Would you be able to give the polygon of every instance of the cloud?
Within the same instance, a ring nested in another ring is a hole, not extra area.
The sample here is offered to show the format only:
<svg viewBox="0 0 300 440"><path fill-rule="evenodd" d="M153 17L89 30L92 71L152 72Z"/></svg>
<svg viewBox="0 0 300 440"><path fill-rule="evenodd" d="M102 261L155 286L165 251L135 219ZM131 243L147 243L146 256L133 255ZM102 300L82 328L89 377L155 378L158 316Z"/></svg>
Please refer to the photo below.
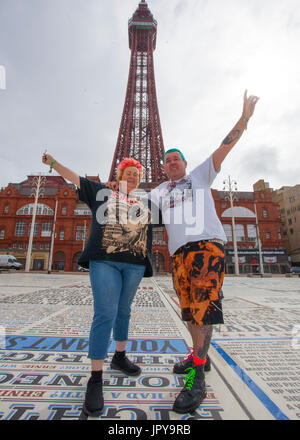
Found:
<svg viewBox="0 0 300 440"><path fill-rule="evenodd" d="M298 154L300 133L299 120L300 65L297 57L300 34L300 4L298 0L252 0L248 2L215 0L148 0L148 5L158 23L157 46L154 56L157 96L165 146L178 145L186 151L191 169L213 152L231 129L241 114L243 92L246 87L261 98L247 131L226 159L214 185L219 185L224 176L231 173L244 190L250 190L256 178L265 178L274 187L299 182L299 160L295 160ZM138 0L112 0L108 2L90 0L2 0L0 4L0 65L5 66L7 90L0 90L0 146L2 157L10 164L5 171L7 162L1 162L0 186L6 185L8 181L21 181L31 171L46 170L39 159L45 147L61 162L83 175L99 174L104 181L108 178L119 129L127 85L130 55L127 24L138 5Z"/></svg>
<svg viewBox="0 0 300 440"><path fill-rule="evenodd" d="M247 178L251 178L256 175L257 176L268 176L271 178L279 174L280 168L279 157L277 149L268 145L259 145L258 147L254 147L252 150L247 152L243 154L243 158L237 169L238 174L240 174Z"/></svg>

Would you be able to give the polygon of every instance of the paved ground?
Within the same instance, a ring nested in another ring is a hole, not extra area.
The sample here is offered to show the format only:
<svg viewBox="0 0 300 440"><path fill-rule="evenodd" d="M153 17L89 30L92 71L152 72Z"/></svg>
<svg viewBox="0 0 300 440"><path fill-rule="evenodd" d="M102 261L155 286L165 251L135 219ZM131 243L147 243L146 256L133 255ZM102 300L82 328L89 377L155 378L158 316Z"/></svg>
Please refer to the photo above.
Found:
<svg viewBox="0 0 300 440"><path fill-rule="evenodd" d="M142 375L136 379L110 369L109 362L114 350L114 344L111 340L109 356L105 365L104 380L105 409L99 420L204 420L283 419L300 420L300 278L225 278L223 304L226 323L215 329L209 354L212 360L212 370L206 374L208 396L193 414L178 415L172 411L172 402L184 383L184 376L172 375L173 363L185 358L186 350L191 341L185 326L180 320L177 299L173 292L171 276L162 276L143 280L134 301L128 347L129 356L142 367ZM88 274L47 274L1 273L0 281L0 420L70 420L82 417L81 409L90 367L87 357L88 337L92 314L92 298Z"/></svg>

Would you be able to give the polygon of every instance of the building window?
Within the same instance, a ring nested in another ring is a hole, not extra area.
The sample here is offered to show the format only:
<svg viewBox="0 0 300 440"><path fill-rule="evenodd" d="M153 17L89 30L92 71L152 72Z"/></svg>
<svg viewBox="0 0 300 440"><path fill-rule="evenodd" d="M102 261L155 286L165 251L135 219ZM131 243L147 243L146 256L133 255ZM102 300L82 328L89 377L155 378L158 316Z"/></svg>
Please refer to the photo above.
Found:
<svg viewBox="0 0 300 440"><path fill-rule="evenodd" d="M296 202L295 201L295 197L293 196L292 195L289 199L290 203Z"/></svg>
<svg viewBox="0 0 300 440"><path fill-rule="evenodd" d="M163 234L162 229L153 229L153 242L163 241Z"/></svg>
<svg viewBox="0 0 300 440"><path fill-rule="evenodd" d="M62 208L62 215L66 215L67 213L67 208L68 207L64 206Z"/></svg>
<svg viewBox="0 0 300 440"><path fill-rule="evenodd" d="M19 243L18 247L20 248L18 249L23 249L23 243Z"/></svg>
<svg viewBox="0 0 300 440"><path fill-rule="evenodd" d="M238 242L245 241L244 228L244 226L240 224L236 224L238 225L235 225L235 229L236 241Z"/></svg>
<svg viewBox="0 0 300 440"><path fill-rule="evenodd" d="M76 231L76 241L80 241L81 239L81 232L80 231Z"/></svg>
<svg viewBox="0 0 300 440"><path fill-rule="evenodd" d="M33 236L36 236L34 237L38 236L38 222L35 222ZM28 236L30 235L31 225L31 224L30 222L28 229Z"/></svg>
<svg viewBox="0 0 300 440"><path fill-rule="evenodd" d="M266 209L264 208L263 207L262 214L263 212L263 217L266 218L268 217L268 213Z"/></svg>
<svg viewBox="0 0 300 440"><path fill-rule="evenodd" d="M226 234L227 240L232 242L233 241L232 238L232 228L230 224L224 224L223 226L225 234Z"/></svg>
<svg viewBox="0 0 300 440"><path fill-rule="evenodd" d="M40 245L40 249L43 250L44 248L44 244L42 242Z"/></svg>
<svg viewBox="0 0 300 440"><path fill-rule="evenodd" d="M36 214L39 215L49 215L53 216L54 214L53 210L49 207L47 205L41 204L37 204L37 209ZM19 215L33 215L34 205L33 203L24 206L18 210L16 214Z"/></svg>
<svg viewBox="0 0 300 440"><path fill-rule="evenodd" d="M74 215L91 215L91 211L87 209L75 209L74 211Z"/></svg>
<svg viewBox="0 0 300 440"><path fill-rule="evenodd" d="M234 217L247 218L255 218L255 213L249 209L245 207L241 206L234 206L233 209L234 213ZM231 208L227 208L221 215L221 217L232 217L232 212Z"/></svg>
<svg viewBox="0 0 300 440"><path fill-rule="evenodd" d="M0 230L0 239L4 239L5 235L5 229L4 228Z"/></svg>
<svg viewBox="0 0 300 440"><path fill-rule="evenodd" d="M5 205L4 210L4 214L7 214L9 211L9 205Z"/></svg>
<svg viewBox="0 0 300 440"><path fill-rule="evenodd" d="M281 209L280 212L280 216L283 217L284 217L285 213L285 209Z"/></svg>
<svg viewBox="0 0 300 440"><path fill-rule="evenodd" d="M87 227L79 225L77 225L76 228L76 241L85 240L86 240L86 235Z"/></svg>
<svg viewBox="0 0 300 440"><path fill-rule="evenodd" d="M288 219L288 224L291 225L292 225L292 219Z"/></svg>
<svg viewBox="0 0 300 440"><path fill-rule="evenodd" d="M293 234L294 233L293 228L290 228L290 233Z"/></svg>
<svg viewBox="0 0 300 440"><path fill-rule="evenodd" d="M64 230L61 230L60 233L59 238L60 240L64 240Z"/></svg>
<svg viewBox="0 0 300 440"><path fill-rule="evenodd" d="M256 226L252 224L248 224L247 227L248 242L249 241L256 241Z"/></svg>
<svg viewBox="0 0 300 440"><path fill-rule="evenodd" d="M266 239L270 239L270 232L266 232Z"/></svg>
<svg viewBox="0 0 300 440"><path fill-rule="evenodd" d="M23 236L25 235L25 231L26 223L22 221L18 222L16 224L15 232L15 236Z"/></svg>
<svg viewBox="0 0 300 440"><path fill-rule="evenodd" d="M52 222L44 222L42 223L42 227L41 236L44 237L49 237L51 236L52 226Z"/></svg>
<svg viewBox="0 0 300 440"><path fill-rule="evenodd" d="M52 222L43 222L42 225L42 231L50 231L51 233L52 227Z"/></svg>

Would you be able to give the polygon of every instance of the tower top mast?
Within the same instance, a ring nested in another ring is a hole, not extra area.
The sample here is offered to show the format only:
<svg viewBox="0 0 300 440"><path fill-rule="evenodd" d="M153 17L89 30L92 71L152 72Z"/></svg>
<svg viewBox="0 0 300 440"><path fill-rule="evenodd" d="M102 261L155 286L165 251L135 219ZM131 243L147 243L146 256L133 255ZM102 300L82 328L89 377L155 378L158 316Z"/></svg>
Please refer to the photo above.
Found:
<svg viewBox="0 0 300 440"><path fill-rule="evenodd" d="M154 18L153 15L149 9L146 1L141 1L138 7L131 18L128 21L129 43L129 48L132 49L133 45L133 31L136 29L142 29L150 31L153 30L153 36L152 40L153 44L153 51L156 47L156 40L157 22Z"/></svg>

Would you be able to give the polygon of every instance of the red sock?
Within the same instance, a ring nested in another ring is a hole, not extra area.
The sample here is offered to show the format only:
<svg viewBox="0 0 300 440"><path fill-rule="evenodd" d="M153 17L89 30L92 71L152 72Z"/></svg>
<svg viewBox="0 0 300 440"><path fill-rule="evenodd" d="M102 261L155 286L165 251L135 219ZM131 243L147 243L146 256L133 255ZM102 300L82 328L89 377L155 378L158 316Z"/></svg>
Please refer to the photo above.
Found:
<svg viewBox="0 0 300 440"><path fill-rule="evenodd" d="M195 365L204 365L206 362L206 357L205 359L201 359L193 355L192 358L193 356L193 361Z"/></svg>

